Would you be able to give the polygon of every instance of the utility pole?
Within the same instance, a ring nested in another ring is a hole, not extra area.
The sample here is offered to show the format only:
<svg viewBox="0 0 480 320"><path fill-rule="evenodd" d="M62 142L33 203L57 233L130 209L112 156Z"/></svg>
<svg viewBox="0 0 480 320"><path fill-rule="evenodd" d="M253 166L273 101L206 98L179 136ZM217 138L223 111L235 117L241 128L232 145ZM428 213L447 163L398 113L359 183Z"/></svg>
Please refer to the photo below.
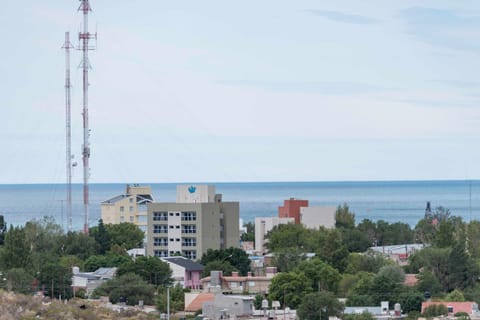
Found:
<svg viewBox="0 0 480 320"><path fill-rule="evenodd" d="M82 148L83 170L83 193L84 215L84 233L88 235L89 207L89 185L90 169L89 165L90 151L90 144L89 140L90 134L88 112L88 73L90 66L88 55L88 50L94 50L94 47L89 46L89 40L96 39L96 33L94 34L89 33L88 28L88 15L91 10L89 0L81 0L80 8L77 10L83 12L83 32L79 32L79 40L80 44L79 48L83 53L83 58L81 64L83 72L83 107L82 111L83 119L83 143Z"/></svg>
<svg viewBox="0 0 480 320"><path fill-rule="evenodd" d="M72 172L72 164L71 141L71 95L70 91L71 87L70 78L70 50L74 46L70 43L69 36L69 32L65 32L65 41L62 47L65 51L65 99L66 137L66 192L67 204L66 208L67 218L68 231L72 231L72 190L71 186ZM63 210L63 202L62 204L62 212ZM62 219L63 221L63 214Z"/></svg>

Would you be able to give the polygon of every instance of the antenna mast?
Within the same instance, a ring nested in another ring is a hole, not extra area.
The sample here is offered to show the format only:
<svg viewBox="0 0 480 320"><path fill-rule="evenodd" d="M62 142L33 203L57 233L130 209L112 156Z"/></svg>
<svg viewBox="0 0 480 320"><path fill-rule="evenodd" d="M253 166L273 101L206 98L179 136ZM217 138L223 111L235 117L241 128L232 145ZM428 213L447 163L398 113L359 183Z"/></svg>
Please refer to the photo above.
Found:
<svg viewBox="0 0 480 320"><path fill-rule="evenodd" d="M67 218L68 231L72 231L72 190L71 186L72 174L72 164L71 141L71 97L70 90L71 86L70 79L70 51L73 47L69 39L69 32L65 32L65 41L62 47L65 51L65 93L66 115L66 184L67 206L66 208Z"/></svg>
<svg viewBox="0 0 480 320"><path fill-rule="evenodd" d="M89 46L89 39L96 39L96 33L91 35L88 31L88 15L91 10L89 0L80 0L81 4L78 10L83 12L83 32L79 32L79 40L80 44L79 48L83 53L83 57L81 65L83 70L83 109L82 113L83 117L83 143L82 148L83 170L83 179L84 185L83 189L84 209L84 233L88 235L89 205L89 183L90 169L89 165L90 151L90 147L89 138L90 134L88 114L88 71L90 67L88 56L88 50L94 50L95 48Z"/></svg>

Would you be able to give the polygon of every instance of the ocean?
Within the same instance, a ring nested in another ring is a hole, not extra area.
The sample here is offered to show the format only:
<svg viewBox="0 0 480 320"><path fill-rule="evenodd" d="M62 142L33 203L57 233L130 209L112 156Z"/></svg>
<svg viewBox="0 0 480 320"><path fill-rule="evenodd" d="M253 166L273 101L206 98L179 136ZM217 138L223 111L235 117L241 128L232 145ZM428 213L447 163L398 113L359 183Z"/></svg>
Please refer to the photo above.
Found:
<svg viewBox="0 0 480 320"><path fill-rule="evenodd" d="M283 205L283 200L293 198L309 200L310 206L322 205L337 206L346 203L355 214L357 224L366 218L375 221L384 220L390 223L399 222L407 223L413 227L424 215L427 200L431 202L432 209L441 206L450 209L452 215L463 217L464 221L476 220L480 219L480 180L451 180L447 181L380 181L358 182L266 182L244 183L208 183L216 186L217 193L221 193L224 201L238 201L240 205L240 217L245 222L254 221L254 217L269 217L277 215L278 207ZM0 211L8 225L22 225L33 219L40 219L45 216L52 216L57 223L66 228L65 203L66 196L65 185L59 184L0 184ZM89 226L95 226L100 218L100 203L108 198L124 193L126 184L118 183L90 184L90 209ZM177 183L143 183L140 185L151 185L156 202L175 202ZM72 184L73 210L73 228L80 231L83 226L83 205L82 194L83 186L79 184Z"/></svg>

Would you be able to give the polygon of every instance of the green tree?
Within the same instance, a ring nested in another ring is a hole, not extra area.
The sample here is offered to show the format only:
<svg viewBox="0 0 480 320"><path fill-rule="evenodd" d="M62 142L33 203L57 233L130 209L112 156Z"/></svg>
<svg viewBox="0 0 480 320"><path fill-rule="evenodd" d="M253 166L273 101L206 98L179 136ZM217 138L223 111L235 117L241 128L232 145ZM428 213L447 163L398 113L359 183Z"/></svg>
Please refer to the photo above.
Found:
<svg viewBox="0 0 480 320"><path fill-rule="evenodd" d="M345 203L341 206L339 205L335 213L335 227L338 228L350 229L354 229L355 225L355 215L354 213L350 211L349 206Z"/></svg>
<svg viewBox="0 0 480 320"><path fill-rule="evenodd" d="M131 262L131 258L127 255L122 255L114 253L109 251L106 255L94 255L89 257L85 262L85 271L92 272L102 267L119 267L127 263Z"/></svg>
<svg viewBox="0 0 480 320"><path fill-rule="evenodd" d="M474 285L479 277L480 273L479 266L476 261L469 256L466 250L464 241L459 241L450 252L448 259L447 269L445 277L444 286L448 292L455 289L463 289Z"/></svg>
<svg viewBox="0 0 480 320"><path fill-rule="evenodd" d="M423 293L419 292L413 288L404 288L398 296L396 300L401 305L403 313L408 314L413 311L417 311L419 313L421 309L422 302L424 301L424 297Z"/></svg>
<svg viewBox="0 0 480 320"><path fill-rule="evenodd" d="M32 286L34 278L33 279L32 275L22 268L12 268L7 271L4 275L1 276L5 278L6 289L9 291L14 291L18 293L27 294L32 294Z"/></svg>
<svg viewBox="0 0 480 320"><path fill-rule="evenodd" d="M433 296L437 296L443 289L441 284L437 277L430 271L426 270L422 270L417 276L418 280L416 287L420 292L428 292Z"/></svg>
<svg viewBox="0 0 480 320"><path fill-rule="evenodd" d="M316 292L305 295L300 304L297 312L300 320L328 320L331 315L337 317L341 315L344 309L344 305L335 297L333 293L329 292Z"/></svg>
<svg viewBox="0 0 480 320"><path fill-rule="evenodd" d="M212 261L217 261L221 262L228 261L233 267L239 271L241 275L246 276L250 269L250 261L248 257L247 253L239 248L230 247L230 248L223 250L218 250L208 249L206 253L204 253L201 259L201 264L206 265Z"/></svg>
<svg viewBox="0 0 480 320"><path fill-rule="evenodd" d="M363 254L353 253L349 254L347 261L347 265L345 271L345 273L355 274L362 271L366 272L377 273L382 267L392 263L390 260L388 260L382 255L370 250Z"/></svg>
<svg viewBox="0 0 480 320"><path fill-rule="evenodd" d="M100 254L105 254L106 252L110 250L111 243L110 242L110 237L103 223L103 219L99 219L97 228L90 228L89 233L95 240L98 246L98 249L97 253Z"/></svg>
<svg viewBox="0 0 480 320"><path fill-rule="evenodd" d="M154 303L154 293L155 291L154 286L148 284L138 275L132 273L128 273L117 277L104 283L94 291L93 297L105 296L109 296L111 303L117 303L123 301L129 305L137 305L141 299L145 303L143 304L150 305Z"/></svg>
<svg viewBox="0 0 480 320"><path fill-rule="evenodd" d="M380 277L382 276L387 278L398 284L403 284L403 283L405 279L405 273L403 269L400 266L396 265L387 265L385 266L384 266L378 271L377 276Z"/></svg>
<svg viewBox="0 0 480 320"><path fill-rule="evenodd" d="M466 301L464 296L462 292L460 290L456 289L452 291L445 297L445 301L449 301L462 302Z"/></svg>
<svg viewBox="0 0 480 320"><path fill-rule="evenodd" d="M14 268L29 268L31 265L30 247L27 241L25 230L23 228L10 226L9 230L5 235L5 240L4 245L1 252L0 262L2 270L6 270Z"/></svg>
<svg viewBox="0 0 480 320"><path fill-rule="evenodd" d="M222 274L227 276L231 275L233 271L239 271L227 261L223 261L215 260L209 262L204 266L204 270L202 272L202 277L206 277L210 276L212 270L213 271L222 271Z"/></svg>
<svg viewBox="0 0 480 320"><path fill-rule="evenodd" d="M283 304L291 308L297 308L302 301L304 296L312 291L312 287L311 280L306 277L304 273L290 272L286 273L280 273L273 277L270 287L269 299L276 300Z"/></svg>
<svg viewBox="0 0 480 320"><path fill-rule="evenodd" d="M310 260L306 260L300 263L297 269L299 272L303 272L312 282L312 291L328 291L336 293L338 288L338 285L341 279L341 275L336 269L324 262L317 258Z"/></svg>
<svg viewBox="0 0 480 320"><path fill-rule="evenodd" d="M253 222L248 222L244 224L244 227L246 227L246 232L241 234L241 240L244 241L255 241L255 226Z"/></svg>
<svg viewBox="0 0 480 320"><path fill-rule="evenodd" d="M132 273L139 275L142 279L148 283L156 286L161 285L166 286L171 284L173 280L172 278L172 271L167 263L163 261L159 258L154 256L150 256L146 257L138 257L134 260L130 260L130 261L119 266L116 274L121 275Z"/></svg>
<svg viewBox="0 0 480 320"><path fill-rule="evenodd" d="M276 251L272 261L272 265L277 267L279 272L289 272L297 268L299 264L307 259L305 252L301 248L295 247L291 247L293 248L288 248L280 249Z"/></svg>
<svg viewBox="0 0 480 320"><path fill-rule="evenodd" d="M77 256L80 260L85 260L92 256L96 254L97 250L97 244L94 238L87 235L82 232L69 232L62 237L64 238L60 240L63 246L63 253L66 255L73 255Z"/></svg>
<svg viewBox="0 0 480 320"><path fill-rule="evenodd" d="M59 258L55 261L50 261L46 263L41 265L38 274L38 279L41 285L45 290L44 294L51 297L62 297L67 298L72 296L71 286L72 274L72 270L63 266L59 263Z"/></svg>
<svg viewBox="0 0 480 320"><path fill-rule="evenodd" d="M0 215L0 246L4 244L4 239L5 233L7 229L6 224L4 220L4 216L2 215Z"/></svg>
<svg viewBox="0 0 480 320"><path fill-rule="evenodd" d="M185 308L185 300L184 302L185 291L181 285L177 283L177 284L169 289L170 301L170 312L175 313L179 311L183 311ZM157 310L162 313L167 313L167 291L166 287L162 287L162 289L159 293L155 302Z"/></svg>
<svg viewBox="0 0 480 320"><path fill-rule="evenodd" d="M127 250L134 248L138 248L143 247L143 242L145 235L143 231L135 224L129 223L123 222L125 223L113 224L108 224L104 226L106 230L112 246L117 245Z"/></svg>
<svg viewBox="0 0 480 320"><path fill-rule="evenodd" d="M448 310L446 306L442 304L433 304L424 309L423 316L430 318L440 316L444 316L448 315Z"/></svg>
<svg viewBox="0 0 480 320"><path fill-rule="evenodd" d="M265 246L272 252L276 252L284 250L287 248L297 248L303 252L314 252L318 245L319 245L318 240L315 236L319 232L308 228L301 224L282 224L275 227L267 233L266 238L268 241Z"/></svg>
<svg viewBox="0 0 480 320"><path fill-rule="evenodd" d="M318 248L317 249L316 253L319 258L325 261L341 272L345 272L344 271L347 265L347 260L349 253L342 241L341 234L339 230L333 229L327 231L326 237L324 245Z"/></svg>
<svg viewBox="0 0 480 320"><path fill-rule="evenodd" d="M367 234L357 229L342 229L341 232L342 236L342 240L349 252L365 252L371 245L371 240Z"/></svg>

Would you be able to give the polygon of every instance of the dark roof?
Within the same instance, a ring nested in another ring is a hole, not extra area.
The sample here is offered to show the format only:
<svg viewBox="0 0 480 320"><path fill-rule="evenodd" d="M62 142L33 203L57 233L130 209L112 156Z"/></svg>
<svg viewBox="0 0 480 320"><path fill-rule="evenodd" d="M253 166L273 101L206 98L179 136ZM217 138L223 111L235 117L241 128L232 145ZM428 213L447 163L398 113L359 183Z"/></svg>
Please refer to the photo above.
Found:
<svg viewBox="0 0 480 320"><path fill-rule="evenodd" d="M178 265L183 267L188 271L202 271L204 270L204 266L202 264L198 263L183 257L166 257L161 259Z"/></svg>
<svg viewBox="0 0 480 320"><path fill-rule="evenodd" d="M113 197L102 202L102 204L111 204L119 201L127 197L126 195L118 195L114 197Z"/></svg>

